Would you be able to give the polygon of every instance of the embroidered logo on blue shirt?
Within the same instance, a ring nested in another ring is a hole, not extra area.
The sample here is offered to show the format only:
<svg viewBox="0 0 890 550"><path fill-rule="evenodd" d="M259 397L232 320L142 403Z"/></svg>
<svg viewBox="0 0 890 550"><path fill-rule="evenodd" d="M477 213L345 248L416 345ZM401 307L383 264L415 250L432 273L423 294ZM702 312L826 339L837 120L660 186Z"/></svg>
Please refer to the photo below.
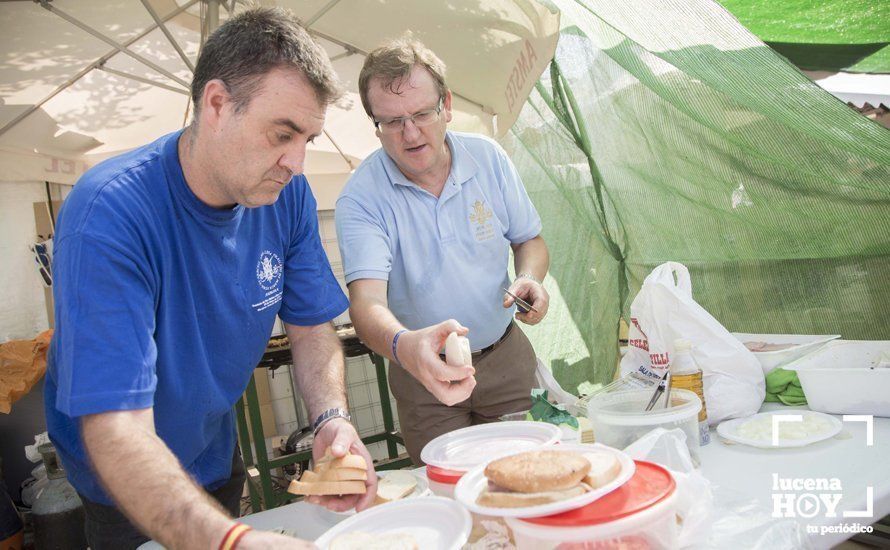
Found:
<svg viewBox="0 0 890 550"><path fill-rule="evenodd" d="M473 209L468 219L475 224L474 231L474 235L476 240L481 242L493 238L495 234L492 224L488 221L492 218L493 214L491 209L486 207L484 201L476 200L473 205Z"/></svg>
<svg viewBox="0 0 890 550"><path fill-rule="evenodd" d="M280 284L282 280L283 268L283 263L278 255L268 250L264 250L261 254L256 267L256 274L258 283L264 294L261 301L250 305L255 311L261 312L281 302L283 294Z"/></svg>
<svg viewBox="0 0 890 550"><path fill-rule="evenodd" d="M266 250L261 255L257 265L256 272L258 283L263 290L271 290L277 287L282 275L282 262L278 255Z"/></svg>

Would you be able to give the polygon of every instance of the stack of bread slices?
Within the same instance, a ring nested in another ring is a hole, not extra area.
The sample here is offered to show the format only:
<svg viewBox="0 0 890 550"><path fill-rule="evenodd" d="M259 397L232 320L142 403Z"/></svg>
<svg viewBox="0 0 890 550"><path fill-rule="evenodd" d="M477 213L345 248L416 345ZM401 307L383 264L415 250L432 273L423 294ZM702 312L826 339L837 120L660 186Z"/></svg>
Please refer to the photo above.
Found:
<svg viewBox="0 0 890 550"><path fill-rule="evenodd" d="M365 482L368 478L367 463L361 455L348 454L342 457L336 458L327 453L323 458L316 461L313 469L304 471L299 481L295 480L291 482L288 488L288 492L299 495L338 495L365 494L366 490Z"/></svg>

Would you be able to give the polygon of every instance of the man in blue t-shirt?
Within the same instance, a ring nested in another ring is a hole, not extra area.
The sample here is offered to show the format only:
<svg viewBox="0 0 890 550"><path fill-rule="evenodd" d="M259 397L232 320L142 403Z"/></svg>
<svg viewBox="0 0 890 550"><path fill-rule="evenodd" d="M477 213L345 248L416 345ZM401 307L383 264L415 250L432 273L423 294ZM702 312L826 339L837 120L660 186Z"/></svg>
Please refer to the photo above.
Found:
<svg viewBox="0 0 890 550"><path fill-rule="evenodd" d="M318 237L316 204L302 171L307 144L322 132L326 107L342 93L327 56L289 13L278 9L252 9L234 17L213 33L203 47L191 85L195 119L187 128L96 166L80 179L62 208L55 242L54 285L56 329L51 346L46 385L46 411L50 436L85 507L87 539L93 549L136 547L151 537L172 548L303 548L308 543L272 533L248 530L236 522L245 475L237 445L232 407L243 391L263 354L277 313L285 323L298 384L315 426L314 455L360 453L369 464L366 495L310 498L335 510L362 509L375 499L376 483L372 462L347 414L343 354L330 321L349 306L332 272Z"/></svg>
<svg viewBox="0 0 890 550"><path fill-rule="evenodd" d="M495 421L502 415L530 408L530 391L535 383L536 357L531 345L512 317L533 326L546 316L550 297L541 283L549 267L548 249L541 235L541 221L507 155L495 142L483 136L447 131L453 98L444 81L445 64L417 40L399 39L380 47L367 56L358 81L364 109L373 120L383 148L366 158L352 176L336 204L337 233L351 300L350 315L360 337L375 351L397 362L388 375L398 407L400 426L409 455L420 464L423 445L439 435L474 424ZM439 355L447 335L453 331L468 337L473 352L472 365L448 366ZM515 312L513 293L531 304L533 310ZM516 277L511 282L507 269L512 248Z"/></svg>

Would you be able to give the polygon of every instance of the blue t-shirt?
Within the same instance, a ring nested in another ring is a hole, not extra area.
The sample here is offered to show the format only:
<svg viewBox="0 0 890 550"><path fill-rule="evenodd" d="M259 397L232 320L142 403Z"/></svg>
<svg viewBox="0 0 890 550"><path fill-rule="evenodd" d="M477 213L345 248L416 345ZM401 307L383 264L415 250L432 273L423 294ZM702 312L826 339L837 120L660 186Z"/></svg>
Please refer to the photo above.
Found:
<svg viewBox="0 0 890 550"><path fill-rule="evenodd" d="M452 166L444 188L438 198L409 181L382 148L369 156L355 171L337 201L335 213L338 239L347 283L360 279L386 280L388 306L399 321L409 329L419 329L453 318L469 329L468 337L474 350L486 347L502 336L513 315L513 308L503 308L504 288L510 285L507 269L511 244L519 244L538 236L542 230L541 221L511 161L495 141L479 135L447 131L446 139L452 153Z"/></svg>
<svg viewBox="0 0 890 550"><path fill-rule="evenodd" d="M102 163L84 174L69 194L60 213L54 245L55 333L50 347L45 396L48 430L74 487L93 502L112 504L89 466L82 440L78 416L103 412L153 407L156 432L197 482L212 491L229 478L236 437L232 407L245 388L266 347L277 314L288 324L310 326L328 322L349 307L346 298L333 275L318 234L316 204L304 175L294 177L274 204L258 208L213 209L199 200L186 184L178 158L179 131L134 151Z"/></svg>

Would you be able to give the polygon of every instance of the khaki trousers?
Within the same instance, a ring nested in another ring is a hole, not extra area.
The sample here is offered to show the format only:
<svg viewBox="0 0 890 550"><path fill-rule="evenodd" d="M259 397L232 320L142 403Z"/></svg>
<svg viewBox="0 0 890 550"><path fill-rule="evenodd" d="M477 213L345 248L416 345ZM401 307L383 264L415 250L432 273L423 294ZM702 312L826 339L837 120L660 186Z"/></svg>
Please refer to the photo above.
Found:
<svg viewBox="0 0 890 550"><path fill-rule="evenodd" d="M531 403L530 391L535 385L536 356L531 344L520 328L514 325L507 336L493 349L482 354L473 356L477 384L470 398L450 407L443 404L410 374L397 364L390 363L389 380L392 394L396 398L401 432L409 455L416 465L423 465L420 459L421 450L431 440L443 434L468 426L496 421L501 415L530 409Z"/></svg>

